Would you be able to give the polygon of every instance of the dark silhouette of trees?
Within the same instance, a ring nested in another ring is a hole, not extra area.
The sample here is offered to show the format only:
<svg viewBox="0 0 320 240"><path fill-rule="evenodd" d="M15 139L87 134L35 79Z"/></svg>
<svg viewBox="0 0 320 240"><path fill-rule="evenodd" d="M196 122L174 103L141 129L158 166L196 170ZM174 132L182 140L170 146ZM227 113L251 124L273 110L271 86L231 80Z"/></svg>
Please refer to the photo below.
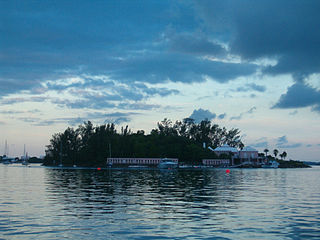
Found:
<svg viewBox="0 0 320 240"><path fill-rule="evenodd" d="M279 155L281 158L281 159L285 160L286 156L287 158L287 153L285 151Z"/></svg>
<svg viewBox="0 0 320 240"><path fill-rule="evenodd" d="M121 127L119 134L114 123L95 126L89 121L85 122L76 129L68 128L62 133L55 133L50 140L50 144L46 148L45 165L59 165L61 161L64 166L72 165L83 166L101 166L105 165L107 157L150 157L154 158L169 157L179 158L179 160L189 163L197 163L204 158L216 158L215 154L206 148L202 147L204 142L207 147L215 148L224 144L228 144L233 147L237 147L241 148L244 146L240 138L240 131L236 129L227 130L226 128L220 128L217 124L213 124L209 121L205 120L198 124L192 119L188 118L174 122L166 118L157 124L157 128L152 130L149 134L145 134L144 130L139 130L135 133L130 130L128 126Z"/></svg>
<svg viewBox="0 0 320 240"><path fill-rule="evenodd" d="M264 149L265 155L267 158L267 153L270 151L268 149Z"/></svg>

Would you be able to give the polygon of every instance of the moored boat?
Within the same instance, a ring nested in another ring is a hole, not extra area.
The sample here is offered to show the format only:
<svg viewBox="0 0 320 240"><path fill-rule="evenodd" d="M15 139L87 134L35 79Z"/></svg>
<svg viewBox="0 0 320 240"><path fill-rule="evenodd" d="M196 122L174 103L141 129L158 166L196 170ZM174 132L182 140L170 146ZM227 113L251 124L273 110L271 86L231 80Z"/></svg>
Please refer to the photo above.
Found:
<svg viewBox="0 0 320 240"><path fill-rule="evenodd" d="M269 161L271 162L261 165L262 168L278 168L279 167L279 163L276 161Z"/></svg>
<svg viewBox="0 0 320 240"><path fill-rule="evenodd" d="M163 169L174 169L178 168L178 162L172 159L164 158L162 160L161 158L159 165L158 163L158 168Z"/></svg>

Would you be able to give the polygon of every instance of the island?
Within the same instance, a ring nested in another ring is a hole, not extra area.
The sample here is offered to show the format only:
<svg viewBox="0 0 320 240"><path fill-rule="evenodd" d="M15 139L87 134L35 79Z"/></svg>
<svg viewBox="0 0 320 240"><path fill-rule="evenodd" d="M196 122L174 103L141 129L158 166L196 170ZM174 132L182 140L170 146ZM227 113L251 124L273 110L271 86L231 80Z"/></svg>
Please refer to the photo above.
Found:
<svg viewBox="0 0 320 240"><path fill-rule="evenodd" d="M166 118L157 124L157 127L147 135L143 129L133 132L128 126L122 127L118 131L115 124L111 123L95 126L89 121L83 123L76 128L69 127L63 132L54 134L50 140L50 144L46 146L46 154L44 160L44 166L67 166L96 167L108 167L118 165L130 166L133 164L154 166L163 158L177 159L180 166L233 167L261 167L272 160L280 162L279 167L308 167L299 163L299 164L277 159L267 155L259 154L257 150L249 146L245 146L240 137L240 130L235 128L228 129L212 123L208 120L204 120L197 124L193 119L189 118L174 122ZM287 155L283 153L282 159Z"/></svg>

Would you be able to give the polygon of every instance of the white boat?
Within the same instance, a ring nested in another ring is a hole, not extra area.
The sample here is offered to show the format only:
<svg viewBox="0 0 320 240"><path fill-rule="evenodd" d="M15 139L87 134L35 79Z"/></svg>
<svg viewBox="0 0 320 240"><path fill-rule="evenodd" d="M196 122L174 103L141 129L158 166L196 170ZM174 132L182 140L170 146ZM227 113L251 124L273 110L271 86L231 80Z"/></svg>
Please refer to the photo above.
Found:
<svg viewBox="0 0 320 240"><path fill-rule="evenodd" d="M174 160L166 158L162 159L161 158L159 165L158 163L158 168L163 169L174 169L178 168L178 162Z"/></svg>
<svg viewBox="0 0 320 240"><path fill-rule="evenodd" d="M269 161L271 162L262 165L261 167L264 168L278 168L280 164L276 161Z"/></svg>

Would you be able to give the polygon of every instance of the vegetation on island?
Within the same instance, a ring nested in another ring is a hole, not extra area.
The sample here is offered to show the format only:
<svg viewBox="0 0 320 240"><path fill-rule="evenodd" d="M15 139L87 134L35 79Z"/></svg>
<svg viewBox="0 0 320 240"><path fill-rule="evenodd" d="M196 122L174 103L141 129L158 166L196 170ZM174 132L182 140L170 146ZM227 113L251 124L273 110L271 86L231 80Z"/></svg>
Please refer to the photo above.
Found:
<svg viewBox="0 0 320 240"><path fill-rule="evenodd" d="M156 158L169 157L176 158L186 163L199 164L201 159L206 158L217 158L214 152L207 149L208 146L215 148L224 144L234 147L243 148L244 146L241 140L239 129L234 128L229 130L225 128L206 120L196 123L193 119L187 118L181 121L172 122L171 120L167 119L157 123L157 128L151 130L150 134L145 134L145 130L140 130L133 132L127 127L121 127L120 133L116 130L116 126L112 123L95 126L89 121L85 122L76 129L68 127L64 132L54 134L50 140L50 144L46 148L46 155L44 161L44 165L51 165L53 166L61 164L65 166L70 166L74 165L81 166L102 166L106 164L107 157L135 157L139 158L148 157ZM231 156L218 156L227 158ZM203 149L203 143L207 145Z"/></svg>
<svg viewBox="0 0 320 240"><path fill-rule="evenodd" d="M288 152L284 151L281 153L280 154L278 149L274 149L273 152L274 157L270 155L268 155L266 154L270 151L268 149L264 149L265 155L266 153L265 157L269 160L268 161L274 160L278 162L279 164L279 168L306 168L310 167L309 165L301 161L292 160L286 161L285 158L287 157L287 153ZM277 157L278 155L278 153L280 158L279 160ZM261 158L261 155L260 156Z"/></svg>
<svg viewBox="0 0 320 240"><path fill-rule="evenodd" d="M278 160L280 159L277 160L280 165L279 164L279 168L309 168L312 167L307 164L303 162L294 160L284 161L286 160Z"/></svg>

